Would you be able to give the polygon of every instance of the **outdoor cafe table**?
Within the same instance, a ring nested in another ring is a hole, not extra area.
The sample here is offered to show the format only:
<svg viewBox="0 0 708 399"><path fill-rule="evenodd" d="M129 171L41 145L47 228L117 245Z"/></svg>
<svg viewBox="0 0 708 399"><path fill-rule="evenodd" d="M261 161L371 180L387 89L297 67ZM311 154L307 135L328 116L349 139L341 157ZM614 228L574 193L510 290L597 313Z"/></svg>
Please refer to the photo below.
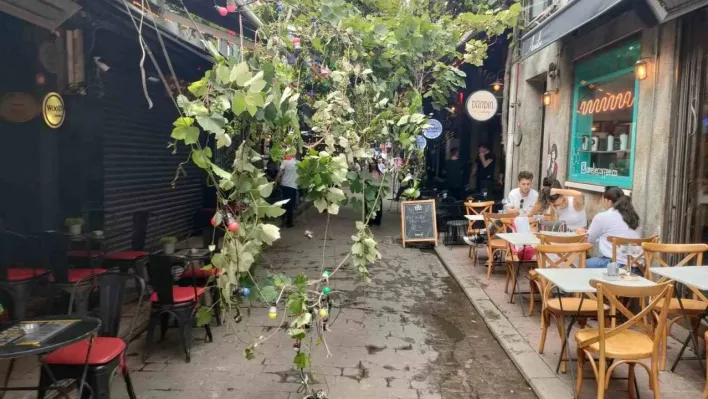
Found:
<svg viewBox="0 0 708 399"><path fill-rule="evenodd" d="M626 287L647 287L656 285L656 283L639 276L634 275L630 278L627 278L627 274L623 270L619 272L624 274L618 279L609 279L604 275L606 268L595 268L591 269L583 268L539 268L535 271L541 276L551 283L555 285L557 294L560 296L560 292L575 294L595 294L597 290L590 285L591 280L605 281L611 284ZM572 362L568 341L572 327L578 317L583 304L584 296L581 296L576 315L572 317L567 327L565 337L562 337L562 346L556 370L557 374L562 363L563 351L567 352L566 356L570 365L571 376L573 375ZM558 300L560 305L562 311L562 300Z"/></svg>
<svg viewBox="0 0 708 399"><path fill-rule="evenodd" d="M495 236L507 242L509 251L514 247L520 248L525 246L529 246L534 248L540 245L540 241L535 232L530 232L526 233L499 233ZM526 315L522 301L522 293L518 288L518 281L522 262L533 263L537 261L522 261L520 258L511 262L513 268L514 282L510 296L509 303L513 302L514 295L517 294L522 311L522 315ZM543 234L561 236L576 236L576 232L543 232Z"/></svg>
<svg viewBox="0 0 708 399"><path fill-rule="evenodd" d="M649 269L650 273L676 282L701 291L708 291L708 266L682 266L678 267L652 267ZM689 335L684 342L680 351L672 366L671 371L673 372L681 359L690 339L693 344L694 353L699 354L696 333L696 329L688 328ZM684 311L682 296L677 293L676 296L687 326L691 325L688 316ZM708 304L706 304L707 308L701 316L703 319L708 313ZM703 370L702 357L695 358L697 359Z"/></svg>
<svg viewBox="0 0 708 399"><path fill-rule="evenodd" d="M10 363L5 378L4 384L0 389L0 398L7 391L37 391L39 387L8 387L15 360L19 358L33 356L40 356L88 338L94 336L101 326L100 319L92 317L66 316L47 316L8 324L0 327L0 360L9 359ZM34 323L39 324L37 331L25 334L19 325ZM81 392L85 383L89 363L85 363L81 381L76 381ZM54 384L57 382L48 366L42 362L42 367L47 371ZM94 339L90 339L86 359L88 360L92 345ZM60 388L56 387L64 397L68 398L67 394ZM82 397L80 393L78 397Z"/></svg>

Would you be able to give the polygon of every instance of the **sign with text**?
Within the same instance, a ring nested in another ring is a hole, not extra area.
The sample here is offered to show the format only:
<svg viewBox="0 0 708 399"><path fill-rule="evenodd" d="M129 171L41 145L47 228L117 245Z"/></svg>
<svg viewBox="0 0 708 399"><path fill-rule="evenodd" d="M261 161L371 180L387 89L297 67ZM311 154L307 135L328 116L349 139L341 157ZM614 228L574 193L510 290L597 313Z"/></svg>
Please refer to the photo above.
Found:
<svg viewBox="0 0 708 399"><path fill-rule="evenodd" d="M407 242L427 242L432 241L437 247L438 241L436 210L435 200L422 200L418 201L405 201L401 203L402 242L404 248Z"/></svg>
<svg viewBox="0 0 708 399"><path fill-rule="evenodd" d="M65 108L63 99L59 93L51 92L44 97L42 108L42 111L45 122L50 128L58 128L63 124L65 117Z"/></svg>
<svg viewBox="0 0 708 399"><path fill-rule="evenodd" d="M498 107L498 100L494 94L485 90L477 91L471 94L468 98L465 105L467 112L471 118L477 121L486 121L492 118L496 114Z"/></svg>
<svg viewBox="0 0 708 399"><path fill-rule="evenodd" d="M435 119L431 119L427 121L427 126L423 130L423 135L425 138L433 140L438 138L442 134L443 128L441 122Z"/></svg>

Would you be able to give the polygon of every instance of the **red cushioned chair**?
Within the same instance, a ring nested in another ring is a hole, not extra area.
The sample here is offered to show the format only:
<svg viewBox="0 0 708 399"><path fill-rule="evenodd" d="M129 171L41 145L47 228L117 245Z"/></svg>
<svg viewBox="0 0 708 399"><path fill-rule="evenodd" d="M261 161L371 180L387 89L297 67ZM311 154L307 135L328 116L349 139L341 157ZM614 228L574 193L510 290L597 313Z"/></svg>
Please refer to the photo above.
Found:
<svg viewBox="0 0 708 399"><path fill-rule="evenodd" d="M192 338L192 330L199 301L204 292L203 288L194 286L188 287L173 286L174 279L172 273L173 257L166 255L151 255L148 267L150 282L154 291L150 299L152 307L147 330L146 346L142 356L145 362L149 356L154 340L154 333L159 322L161 329L161 339L164 340L170 317L174 317L177 321L187 364L191 361L190 351ZM209 323L204 326L207 336L207 342L213 342L213 338Z"/></svg>
<svg viewBox="0 0 708 399"><path fill-rule="evenodd" d="M127 272L132 268L143 278L147 278L145 267L147 263L150 253L145 250L149 216L155 216L154 213L147 211L138 211L133 214L132 228L131 249L127 251L110 251L105 254L104 261L104 265L109 269L118 269L123 272Z"/></svg>
<svg viewBox="0 0 708 399"><path fill-rule="evenodd" d="M12 303L10 307L10 313L13 320L25 319L26 308L30 293L40 283L49 279L49 270L41 268L40 243L39 238L26 236L3 229L0 233L0 289L8 295Z"/></svg>
<svg viewBox="0 0 708 399"><path fill-rule="evenodd" d="M110 383L114 374L119 370L122 374L126 384L128 395L131 399L136 399L125 357L127 345L123 339L119 338L121 314L124 303L127 282L133 280L139 290L138 304L126 337L129 341L133 334L145 290L145 283L142 278L134 274L108 272L97 276L88 276L75 284L70 303L71 310L77 293L98 290L100 299L99 304L99 316L102 322L98 337L81 341L57 350L45 356L42 360L48 367L55 379L54 380L45 368L41 369L38 398L43 399L53 382L66 379L81 380L88 356L88 368L86 379L89 389L85 388L81 399L110 398Z"/></svg>
<svg viewBox="0 0 708 399"><path fill-rule="evenodd" d="M217 301L219 297L219 290L217 285L212 282L219 276L219 269L213 268L204 271L198 263L200 262L193 262L186 266L178 284L183 287L191 286L198 287L205 287L209 286L212 301ZM220 306L214 306L214 314L217 326L221 326L221 315Z"/></svg>

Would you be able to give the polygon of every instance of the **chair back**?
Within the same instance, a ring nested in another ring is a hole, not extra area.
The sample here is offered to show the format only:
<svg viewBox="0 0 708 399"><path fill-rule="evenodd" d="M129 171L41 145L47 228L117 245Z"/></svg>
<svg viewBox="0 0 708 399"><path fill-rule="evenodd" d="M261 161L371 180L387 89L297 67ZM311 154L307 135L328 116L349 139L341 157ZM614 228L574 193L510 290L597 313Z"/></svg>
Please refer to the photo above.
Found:
<svg viewBox="0 0 708 399"><path fill-rule="evenodd" d="M173 286L174 280L172 272L173 262L172 257L168 255L154 254L149 256L149 262L147 266L150 283L153 289L157 293L158 299L158 303L162 305L169 305L174 304L173 291Z"/></svg>
<svg viewBox="0 0 708 399"><path fill-rule="evenodd" d="M593 246L589 243L575 243L573 244L562 244L542 245L536 246L536 253L537 263L539 268L585 268L587 253Z"/></svg>
<svg viewBox="0 0 708 399"><path fill-rule="evenodd" d="M146 246L146 241L148 226L149 219L152 213L149 211L142 210L144 211L137 211L133 213L131 246L132 250L137 251L144 251Z"/></svg>
<svg viewBox="0 0 708 399"><path fill-rule="evenodd" d="M566 244L570 244L585 243L587 239L587 234L582 234L571 236L563 236L552 234L545 234L542 232L540 232L535 235L539 238L541 245Z"/></svg>
<svg viewBox="0 0 708 399"><path fill-rule="evenodd" d="M483 213L483 215L488 236L488 242L492 239L499 233L508 233L512 232L511 225L514 219L518 215L515 213ZM491 231L494 225L497 226L495 231Z"/></svg>
<svg viewBox="0 0 708 399"><path fill-rule="evenodd" d="M39 246L34 237L27 236L7 230L0 230L0 281L8 281L8 271L12 266L35 269L38 264L42 262L39 256Z"/></svg>
<svg viewBox="0 0 708 399"><path fill-rule="evenodd" d="M492 209L494 205L494 201L486 201L482 202L465 202L465 209L467 215L481 215L485 213L492 213Z"/></svg>
<svg viewBox="0 0 708 399"><path fill-rule="evenodd" d="M93 292L98 288L99 298L99 317L102 323L99 332L99 336L110 337L117 337L120 332L120 324L123 308L125 301L125 295L128 281L134 281L136 286L139 290L139 295L136 309L135 309L129 332L128 339L131 337L137 320L144 297L145 291L145 282L140 276L130 273L109 272L96 275L88 276L76 283L72 291L69 306L69 314L72 314L74 302L79 295L81 291Z"/></svg>
<svg viewBox="0 0 708 399"><path fill-rule="evenodd" d="M70 245L70 239L68 235L62 232L48 231L43 234L42 241L42 251L45 261L52 273L55 283L68 283L68 273L69 265L67 255L67 251ZM87 261L90 263L90 256Z"/></svg>
<svg viewBox="0 0 708 399"><path fill-rule="evenodd" d="M676 244L654 243L646 242L641 244L645 254L647 267L651 267L655 262L662 267L668 267L675 266L677 267L689 265L690 262L695 259L694 265L703 265L703 253L708 251L708 244L699 243L695 244ZM671 266L669 262L674 263L669 258L681 259Z"/></svg>
<svg viewBox="0 0 708 399"><path fill-rule="evenodd" d="M607 239L612 245L612 261L617 262L619 252L624 245L630 245L640 247L645 243L658 243L658 236L655 235L650 237L636 239L619 237L608 236ZM645 267L648 263L646 258L646 254L642 250L642 254L638 256L627 256L627 260L630 268L637 268L642 271L643 275L647 275Z"/></svg>
<svg viewBox="0 0 708 399"><path fill-rule="evenodd" d="M673 283L669 282L645 287L620 286L604 281L593 280L589 283L597 290L597 294L599 334L578 344L583 347L599 342L600 367L604 367L605 355L605 344L607 340L620 333L631 328L645 334L653 340L653 350L652 363L657 361L660 346L665 328L671 299L673 295ZM650 298L649 303L636 314L629 310L619 298ZM613 314L617 310L626 317L626 321L619 326L615 326L614 320L607 327L605 303L610 305ZM659 314L657 324L653 326L648 322L654 312Z"/></svg>
<svg viewBox="0 0 708 399"><path fill-rule="evenodd" d="M563 232L567 231L565 222L561 221L547 220L544 215L544 220L539 221L538 226L538 232L546 231L559 232Z"/></svg>

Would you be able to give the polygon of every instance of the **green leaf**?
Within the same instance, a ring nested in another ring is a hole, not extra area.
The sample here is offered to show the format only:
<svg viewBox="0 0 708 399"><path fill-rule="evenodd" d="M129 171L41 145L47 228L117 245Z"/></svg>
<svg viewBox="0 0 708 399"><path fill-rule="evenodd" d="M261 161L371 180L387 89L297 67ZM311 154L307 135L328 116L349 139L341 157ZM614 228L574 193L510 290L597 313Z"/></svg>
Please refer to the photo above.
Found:
<svg viewBox="0 0 708 399"><path fill-rule="evenodd" d="M360 255L363 253L364 249L363 245L361 243L357 242L355 243L354 243L351 250L352 254L356 255Z"/></svg>
<svg viewBox="0 0 708 399"><path fill-rule="evenodd" d="M199 327L208 325L211 321L213 317L213 309L205 306L201 306L197 311L196 320L196 325Z"/></svg>
<svg viewBox="0 0 708 399"><path fill-rule="evenodd" d="M219 177L223 179L231 179L232 175L228 172L217 166L217 165L210 162L211 167L213 172Z"/></svg>
<svg viewBox="0 0 708 399"><path fill-rule="evenodd" d="M173 130L171 137L179 140L183 140L185 144L194 144L198 142L199 136L199 129L195 126L191 126L187 127L178 127Z"/></svg>
<svg viewBox="0 0 708 399"><path fill-rule="evenodd" d="M211 263L214 267L221 269L225 268L226 266L226 259L225 259L223 254L219 253L217 253L212 256Z"/></svg>
<svg viewBox="0 0 708 399"><path fill-rule="evenodd" d="M310 359L306 354L302 352L298 352L295 356L293 362L298 369L301 370L306 369L310 364Z"/></svg>
<svg viewBox="0 0 708 399"><path fill-rule="evenodd" d="M279 294L273 286L263 286L260 291L261 297L265 303L272 303L276 301L278 297Z"/></svg>
<svg viewBox="0 0 708 399"><path fill-rule="evenodd" d="M287 307L290 314L295 315L300 313L306 310L305 303L301 294L291 294L287 302Z"/></svg>
<svg viewBox="0 0 708 399"><path fill-rule="evenodd" d="M311 42L313 46L317 51L322 52L324 48L321 39L318 37L312 37L311 40Z"/></svg>
<svg viewBox="0 0 708 399"><path fill-rule="evenodd" d="M217 134L217 140L216 145L217 143L217 149L230 146L232 142L231 136L226 133L222 133L224 134Z"/></svg>
<svg viewBox="0 0 708 399"><path fill-rule="evenodd" d="M258 73L244 83L244 87L245 86L250 88L250 86L256 84L260 84L260 82L263 82L263 86L261 86L261 90L265 85L265 81L263 79L264 73L263 71L259 71ZM254 92L260 92L260 88L259 90L251 90Z"/></svg>
<svg viewBox="0 0 708 399"><path fill-rule="evenodd" d="M243 91L237 91L232 100L232 110L237 117L247 109L246 96Z"/></svg>
<svg viewBox="0 0 708 399"><path fill-rule="evenodd" d="M255 351L253 347L254 346L249 346L244 349L244 357L248 360L253 360L255 357Z"/></svg>
<svg viewBox="0 0 708 399"><path fill-rule="evenodd" d="M340 208L338 204L333 203L329 205L327 209L329 214L334 215L338 215L339 211L339 207Z"/></svg>
<svg viewBox="0 0 708 399"><path fill-rule="evenodd" d="M224 117L216 114L213 114L209 116L197 116L196 119L199 124L205 131L216 134L220 134L224 133L224 128L226 121Z"/></svg>
<svg viewBox="0 0 708 399"><path fill-rule="evenodd" d="M326 200L322 198L319 198L313 202L314 205L317 209L319 213L325 212L324 211L326 208L327 210L327 204Z"/></svg>
<svg viewBox="0 0 708 399"><path fill-rule="evenodd" d="M229 78L231 82L236 81L239 85L243 86L243 82L244 84L249 78L250 80L250 75L249 68L246 62L242 62L231 69Z"/></svg>
<svg viewBox="0 0 708 399"><path fill-rule="evenodd" d="M273 183L271 182L272 183L267 183L259 186L258 189L260 196L264 198L268 198L271 194L273 190Z"/></svg>
<svg viewBox="0 0 708 399"><path fill-rule="evenodd" d="M261 231L260 238L265 244L270 245L276 240L280 239L280 230L277 226L270 224L263 224L261 227Z"/></svg>
<svg viewBox="0 0 708 399"><path fill-rule="evenodd" d="M206 155L208 154L210 155L211 151L208 147L206 150L192 149L192 160L198 167L203 169L207 169L209 165L209 159L210 157Z"/></svg>
<svg viewBox="0 0 708 399"><path fill-rule="evenodd" d="M292 328L287 330L287 334L293 339L300 340L304 339L306 335L306 333L304 329L296 328Z"/></svg>
<svg viewBox="0 0 708 399"><path fill-rule="evenodd" d="M284 90L282 95L280 99L280 103L282 106L282 104L293 92L292 90L288 85Z"/></svg>
<svg viewBox="0 0 708 399"><path fill-rule="evenodd" d="M294 320L291 324L294 327L299 327L301 328L308 325L311 321L312 317L312 314L308 312L304 312Z"/></svg>
<svg viewBox="0 0 708 399"><path fill-rule="evenodd" d="M225 65L221 64L223 65L218 65L216 68L216 76L220 83L225 84L231 83L230 82L230 73L229 68Z"/></svg>

